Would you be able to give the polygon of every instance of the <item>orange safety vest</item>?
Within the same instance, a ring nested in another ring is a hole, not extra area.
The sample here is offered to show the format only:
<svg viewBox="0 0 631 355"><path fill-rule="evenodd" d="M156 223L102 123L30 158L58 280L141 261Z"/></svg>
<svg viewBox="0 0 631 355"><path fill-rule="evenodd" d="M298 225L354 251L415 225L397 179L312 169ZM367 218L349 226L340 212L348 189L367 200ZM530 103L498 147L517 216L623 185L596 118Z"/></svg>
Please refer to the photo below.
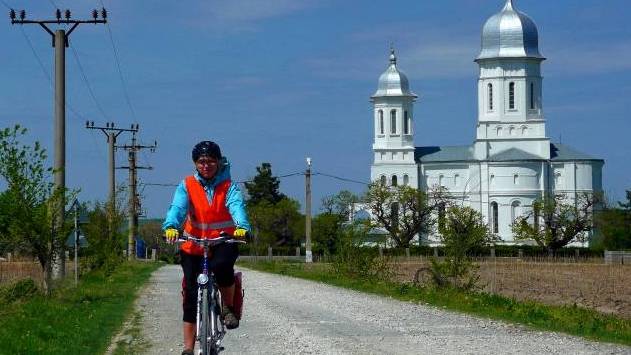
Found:
<svg viewBox="0 0 631 355"><path fill-rule="evenodd" d="M184 235L198 238L211 239L219 237L222 231L230 234L234 233L235 225L226 204L226 197L231 181L227 180L220 183L215 187L212 202L209 203L206 193L201 183L193 176L188 176L185 180L185 185L189 200L189 205L187 217L183 229ZM180 249L184 252L195 255L203 255L203 248L191 241L182 244Z"/></svg>

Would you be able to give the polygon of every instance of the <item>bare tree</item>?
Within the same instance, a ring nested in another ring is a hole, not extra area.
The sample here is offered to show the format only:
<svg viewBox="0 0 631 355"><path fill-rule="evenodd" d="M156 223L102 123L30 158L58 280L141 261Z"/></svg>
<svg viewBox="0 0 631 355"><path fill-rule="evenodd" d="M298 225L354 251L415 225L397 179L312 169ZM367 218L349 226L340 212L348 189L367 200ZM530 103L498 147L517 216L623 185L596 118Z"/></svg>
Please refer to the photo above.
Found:
<svg viewBox="0 0 631 355"><path fill-rule="evenodd" d="M530 212L516 219L512 225L512 230L518 240L533 240L540 246L547 248L550 253L575 241L582 242L586 241L587 233L593 229L593 216L594 208L600 203L601 199L599 195L583 193L578 195L570 202L565 195L559 195L547 196L534 202Z"/></svg>
<svg viewBox="0 0 631 355"><path fill-rule="evenodd" d="M437 210L444 205L446 200L446 191L442 188L437 188L427 192L407 186L398 186L390 187L378 182L374 182L369 187L365 201L374 219L375 226L385 228L393 242L399 247L409 247L411 241L415 235L422 235L431 231L436 221Z"/></svg>

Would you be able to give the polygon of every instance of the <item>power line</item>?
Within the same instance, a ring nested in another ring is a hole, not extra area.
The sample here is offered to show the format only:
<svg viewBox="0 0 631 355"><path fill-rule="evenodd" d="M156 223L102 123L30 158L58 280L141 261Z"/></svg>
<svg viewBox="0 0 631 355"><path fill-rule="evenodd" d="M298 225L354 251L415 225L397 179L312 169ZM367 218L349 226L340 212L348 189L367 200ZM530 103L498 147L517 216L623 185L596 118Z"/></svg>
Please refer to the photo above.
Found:
<svg viewBox="0 0 631 355"><path fill-rule="evenodd" d="M91 86L82 65L77 52L74 46L69 46L72 50L73 54L81 73L84 82L87 88L89 93L98 109L106 120L108 120L108 117L103 109L103 108L100 103L97 99Z"/></svg>
<svg viewBox="0 0 631 355"><path fill-rule="evenodd" d="M139 122L138 121L129 96L126 83L122 71L118 51L116 47L110 25L109 26L109 22L106 26L108 31L109 37L111 43L115 58L117 70L122 84L124 95L128 106L135 122ZM99 0L102 7L105 8L103 0Z"/></svg>
<svg viewBox="0 0 631 355"><path fill-rule="evenodd" d="M321 175L323 176L332 178L343 181L356 183L358 184L369 185L369 183L361 181L350 179L333 175L320 172L316 172L311 175Z"/></svg>

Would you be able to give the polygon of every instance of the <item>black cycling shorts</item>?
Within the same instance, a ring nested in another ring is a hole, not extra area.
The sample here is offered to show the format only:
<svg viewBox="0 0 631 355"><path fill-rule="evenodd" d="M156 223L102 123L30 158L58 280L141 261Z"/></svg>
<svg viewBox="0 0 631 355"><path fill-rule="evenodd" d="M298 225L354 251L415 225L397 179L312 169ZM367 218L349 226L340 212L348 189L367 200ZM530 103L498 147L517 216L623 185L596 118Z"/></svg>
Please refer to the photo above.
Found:
<svg viewBox="0 0 631 355"><path fill-rule="evenodd" d="M181 257L181 264L184 275L182 282L183 312L183 322L196 323L197 291L197 277L202 271L202 266L203 256L193 255L180 251ZM209 259L208 264L209 270L214 273L217 284L221 287L226 287L234 285L234 264L239 254L237 244L222 244L212 249L212 255Z"/></svg>

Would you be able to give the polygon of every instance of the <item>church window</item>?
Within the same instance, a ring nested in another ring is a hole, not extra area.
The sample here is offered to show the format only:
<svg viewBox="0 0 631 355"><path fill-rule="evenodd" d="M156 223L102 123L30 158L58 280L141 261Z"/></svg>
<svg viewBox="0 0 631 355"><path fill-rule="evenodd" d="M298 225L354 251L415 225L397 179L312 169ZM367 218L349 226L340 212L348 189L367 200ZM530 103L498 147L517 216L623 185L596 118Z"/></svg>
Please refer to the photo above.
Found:
<svg viewBox="0 0 631 355"><path fill-rule="evenodd" d="M383 174L380 178L380 183L385 186L387 182L386 180L386 176L383 176Z"/></svg>
<svg viewBox="0 0 631 355"><path fill-rule="evenodd" d="M457 186L458 184L459 174L455 174L454 177L454 186Z"/></svg>
<svg viewBox="0 0 631 355"><path fill-rule="evenodd" d="M492 202L491 205L491 219L492 233L497 233L499 232L498 213L498 206L497 202Z"/></svg>
<svg viewBox="0 0 631 355"><path fill-rule="evenodd" d="M493 87L491 83L489 83L488 86L488 110L491 111L493 110Z"/></svg>
<svg viewBox="0 0 631 355"><path fill-rule="evenodd" d="M391 181L391 185L394 187L398 185L397 176L395 175L393 175Z"/></svg>
<svg viewBox="0 0 631 355"><path fill-rule="evenodd" d="M403 184L404 186L408 186L409 182L409 177L406 173L403 177Z"/></svg>
<svg viewBox="0 0 631 355"><path fill-rule="evenodd" d="M391 134L396 134L397 131L396 126L396 110L391 110L390 114L391 118Z"/></svg>
<svg viewBox="0 0 631 355"><path fill-rule="evenodd" d="M516 220L521 214L521 205L520 201L514 201L511 205L511 215L513 223L517 221Z"/></svg>
<svg viewBox="0 0 631 355"><path fill-rule="evenodd" d="M503 131L502 127L497 127L497 136L502 136L502 131Z"/></svg>
<svg viewBox="0 0 631 355"><path fill-rule="evenodd" d="M526 136L524 135L527 135L528 131L528 128L525 126L523 126L521 127L522 135Z"/></svg>
<svg viewBox="0 0 631 355"><path fill-rule="evenodd" d="M514 174L513 179L514 179L514 183L516 186L519 182L519 176L518 174Z"/></svg>
<svg viewBox="0 0 631 355"><path fill-rule="evenodd" d="M514 110L515 108L515 84L514 82L510 82L509 85L509 109Z"/></svg>
<svg viewBox="0 0 631 355"><path fill-rule="evenodd" d="M440 174L442 175L439 175L439 186L442 187L444 186L444 175Z"/></svg>
<svg viewBox="0 0 631 355"><path fill-rule="evenodd" d="M406 111L404 111L404 123L403 121L404 127L404 134L409 134L409 123L408 112Z"/></svg>
<svg viewBox="0 0 631 355"><path fill-rule="evenodd" d="M530 83L530 109L535 109L534 91L534 83Z"/></svg>
<svg viewBox="0 0 631 355"><path fill-rule="evenodd" d="M383 110L379 110L378 112L379 120L379 134L383 135L384 133L384 121Z"/></svg>
<svg viewBox="0 0 631 355"><path fill-rule="evenodd" d="M494 182L495 177L494 174L491 174L490 177L490 184L492 185Z"/></svg>
<svg viewBox="0 0 631 355"><path fill-rule="evenodd" d="M514 134L515 136L515 128L511 126L509 129L509 135L513 136Z"/></svg>

